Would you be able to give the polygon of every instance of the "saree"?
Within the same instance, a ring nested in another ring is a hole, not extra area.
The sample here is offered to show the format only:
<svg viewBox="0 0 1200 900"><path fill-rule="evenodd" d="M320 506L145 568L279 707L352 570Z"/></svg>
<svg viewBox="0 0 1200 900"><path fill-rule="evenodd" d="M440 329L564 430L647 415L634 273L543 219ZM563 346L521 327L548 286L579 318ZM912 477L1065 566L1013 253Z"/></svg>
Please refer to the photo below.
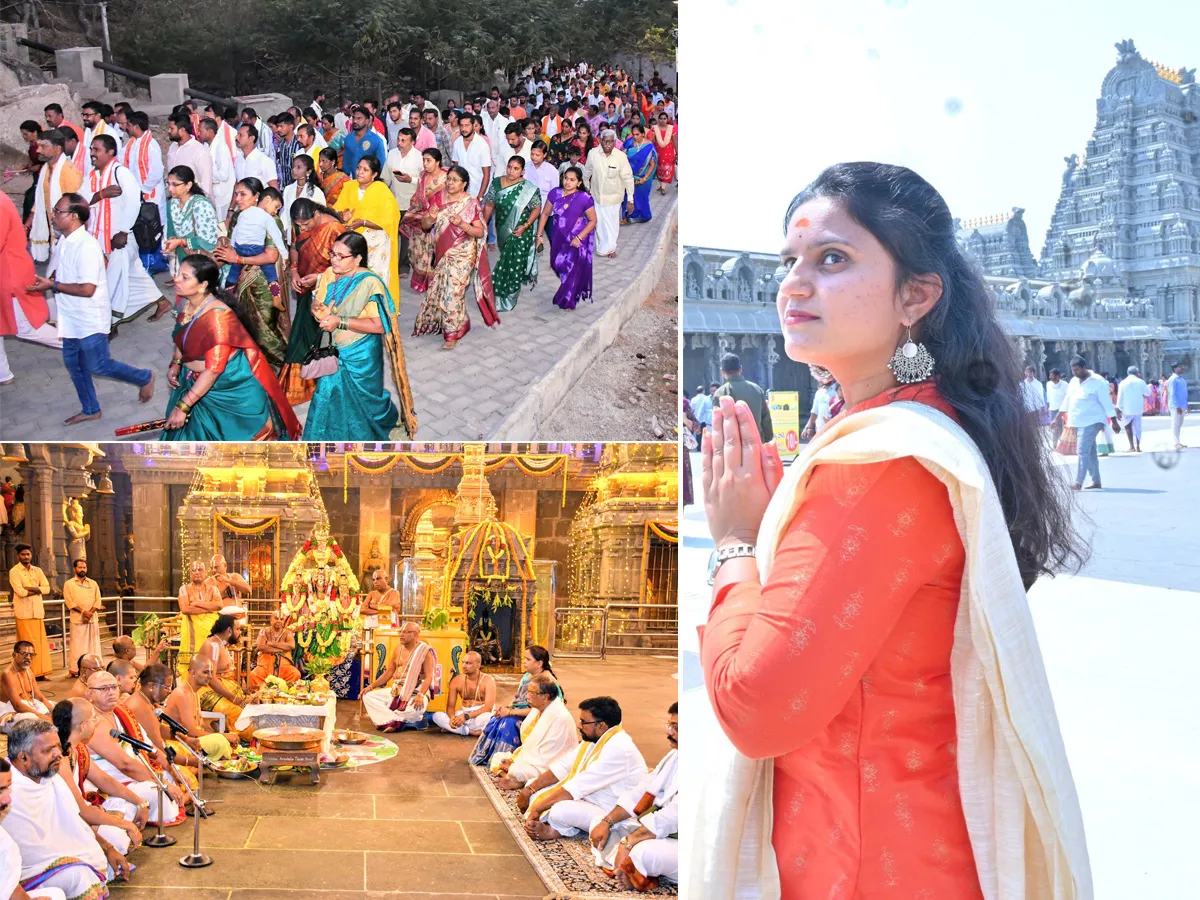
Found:
<svg viewBox="0 0 1200 900"><path fill-rule="evenodd" d="M418 293L425 293L433 272L434 238L421 227L421 219L428 214L436 214L444 199L443 189L448 169L443 168L431 179L423 169L418 178L417 187L408 210L403 216L399 231L410 241L409 259L411 270L410 286Z"/></svg>
<svg viewBox="0 0 1200 900"><path fill-rule="evenodd" d="M326 203L332 208L337 208L336 205L344 188L354 180L340 170L341 163L339 154L339 167L326 179L318 179L326 199Z"/></svg>
<svg viewBox="0 0 1200 900"><path fill-rule="evenodd" d="M532 183L524 179L507 187L501 186L500 178L494 178L489 185L486 200L494 204L494 222L500 255L492 275L497 308L500 312L515 309L522 285L532 288L537 285L538 263L534 245L537 229L533 224L518 237L513 234L513 230L541 210L542 199L540 190Z"/></svg>
<svg viewBox="0 0 1200 900"><path fill-rule="evenodd" d="M376 180L365 189L360 199L357 181L342 191L334 208L340 212L349 211L351 218L360 218L381 227L377 229L360 228L356 230L367 240L369 255L369 268L383 279L388 289L389 299L397 305L400 297L398 231L400 219L400 212L394 196L383 182Z"/></svg>
<svg viewBox="0 0 1200 900"><path fill-rule="evenodd" d="M951 675L958 735L957 762L961 801L982 891L987 900L1035 897L1045 900L1090 900L1093 894L1082 819L1025 593L998 496L985 461L966 432L941 412L915 401L898 401L829 423L787 470L762 520L757 561L764 584L778 543L803 500L808 477L819 463L859 464L913 457L945 484L966 553L961 600L954 628ZM688 842L689 877L713 898L779 898L778 866L772 845L773 762L752 760L737 752L718 723L704 692L692 692L698 702L686 714L708 752L688 761L687 782L700 786L680 840Z"/></svg>
<svg viewBox="0 0 1200 900"><path fill-rule="evenodd" d="M185 362L204 360L207 370L217 372L217 377L209 389L193 406L183 428L163 432L162 441L241 441L285 436L297 440L302 429L265 355L231 310L204 307L188 324L176 326L173 337ZM167 408L167 415L193 385L197 375L185 366L181 371L179 386L171 392Z"/></svg>
<svg viewBox="0 0 1200 900"><path fill-rule="evenodd" d="M479 739L469 759L471 765L487 766L495 753L510 753L520 746L522 737L521 733L523 725L529 718L509 715L504 717L494 716L487 722ZM524 673L511 706L512 709L529 709L528 692L532 675Z"/></svg>
<svg viewBox="0 0 1200 900"><path fill-rule="evenodd" d="M380 318L384 329L383 335L336 331L333 338L339 352L337 372L318 378L304 428L304 440L388 440L391 430L400 424L410 438L416 434L418 423L399 334L396 309L382 279L373 272L360 272L336 280L332 268L323 273L316 289L317 299L329 308L330 313L346 318ZM384 384L384 352L386 348L400 402L398 410Z"/></svg>
<svg viewBox="0 0 1200 900"><path fill-rule="evenodd" d="M593 272L594 230L585 237L577 249L570 243L589 223L585 212L596 205L591 195L580 189L569 195L559 188L550 192L548 201L552 206L552 217L549 224L552 269L560 280L560 286L553 299L555 305L564 309L574 309L581 300L593 300Z"/></svg>
<svg viewBox="0 0 1200 900"><path fill-rule="evenodd" d="M675 126L669 124L665 138L659 126L655 125L651 130L652 141L656 149L658 157L657 179L662 184L668 184L673 182L674 178L676 155L674 141L676 130Z"/></svg>
<svg viewBox="0 0 1200 900"><path fill-rule="evenodd" d="M475 197L464 194L457 200L444 203L438 210L432 233L434 244L434 275L414 325L413 335L440 333L448 340L459 340L470 330L470 320L465 307L465 297L468 286L473 284L478 304L486 325L493 327L499 324L484 238L469 238L461 227L451 224L450 218L456 215L466 222L480 221L480 205Z"/></svg>
<svg viewBox="0 0 1200 900"><path fill-rule="evenodd" d="M315 294L310 290L298 295L296 299L296 310L279 379L289 402L294 406L310 401L315 389L315 380L306 380L300 377L300 368L308 353L319 341L320 331L315 320L309 311ZM301 278L322 273L330 267L329 255L334 243L345 231L343 223L327 220L296 236L294 267Z"/></svg>
<svg viewBox="0 0 1200 900"><path fill-rule="evenodd" d="M626 151L634 177L634 209L626 221L630 223L642 223L650 221L652 217L650 198L658 159L653 142L647 141L640 146L631 145Z"/></svg>
<svg viewBox="0 0 1200 900"><path fill-rule="evenodd" d="M547 155L548 161L557 168L569 160L569 148L574 142L574 137L559 133L550 139Z"/></svg>

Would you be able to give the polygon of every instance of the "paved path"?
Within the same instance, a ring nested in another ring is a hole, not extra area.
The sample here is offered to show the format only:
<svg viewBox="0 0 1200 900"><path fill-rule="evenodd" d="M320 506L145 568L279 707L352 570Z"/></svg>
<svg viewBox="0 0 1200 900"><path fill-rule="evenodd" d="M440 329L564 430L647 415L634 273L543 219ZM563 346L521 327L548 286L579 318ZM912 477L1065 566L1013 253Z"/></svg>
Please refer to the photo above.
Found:
<svg viewBox="0 0 1200 900"><path fill-rule="evenodd" d="M407 366L414 393L419 423L418 438L424 441L464 441L490 437L515 405L566 355L581 334L609 308L609 301L646 268L676 200L674 189L663 196L652 194L653 222L621 228L617 258L595 260L594 286L597 300L567 312L551 304L559 283L548 263L548 249L539 256L540 276L536 289L523 291L516 309L501 315L501 325L491 330L484 326L472 293L466 298L473 329L452 352L443 351L441 336L410 337L409 333L423 297L409 289L407 278L402 279L400 315ZM17 381L0 389L0 432L5 438L27 440L113 440L113 429L163 416L169 393L165 377L172 350L170 321L148 322L144 317L121 327L119 337L110 344L112 357L156 372L155 394L149 405L138 404L136 388L109 379L95 379L103 419L67 428L61 422L79 410L79 403L58 351L10 338L5 345ZM641 438L639 434L601 436L608 440ZM545 439L568 439L573 435L538 435ZM304 405L296 410L302 422L308 407ZM355 440L361 435L343 435L342 439Z"/></svg>
<svg viewBox="0 0 1200 900"><path fill-rule="evenodd" d="M1136 897L1177 900L1194 894L1194 878L1187 861L1192 859L1195 810L1200 804L1200 781L1195 774L1195 757L1200 744L1200 716L1191 687L1200 681L1200 660L1195 645L1200 629L1200 537L1195 510L1200 506L1200 449L1161 454L1159 462L1177 461L1173 468L1159 468L1149 451L1139 456L1121 453L1100 460L1105 491L1078 494L1083 532L1091 537L1092 556L1080 575L1039 580L1028 596L1083 813L1097 900L1125 900ZM711 594L703 575L713 544L704 516L698 453L691 457L697 505L688 507L681 523L680 665L685 709L704 700L696 629L707 617ZM1143 445L1146 451L1168 447L1170 422L1163 417L1146 418ZM1200 417L1189 417L1183 443L1200 448ZM1074 457L1062 461L1065 478L1074 474Z"/></svg>

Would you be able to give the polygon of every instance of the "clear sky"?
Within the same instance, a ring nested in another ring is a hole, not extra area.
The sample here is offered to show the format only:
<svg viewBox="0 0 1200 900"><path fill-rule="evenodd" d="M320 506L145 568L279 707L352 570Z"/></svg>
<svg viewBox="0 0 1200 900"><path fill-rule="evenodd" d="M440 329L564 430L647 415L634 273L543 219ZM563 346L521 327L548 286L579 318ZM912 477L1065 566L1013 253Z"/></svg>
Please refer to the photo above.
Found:
<svg viewBox="0 0 1200 900"><path fill-rule="evenodd" d="M1142 57L1172 67L1200 68L1200 3L1091 0L1087 4L1050 0L802 0L688 0L680 4L681 168L680 237L684 244L776 253L781 242L781 219L790 198L830 163L869 159L909 166L937 187L957 218L976 218L1024 207L1033 255L1039 257L1065 169L1064 156L1083 152L1093 129L1101 82L1117 60L1116 42L1132 38ZM764 149L771 161L764 167L756 160Z"/></svg>

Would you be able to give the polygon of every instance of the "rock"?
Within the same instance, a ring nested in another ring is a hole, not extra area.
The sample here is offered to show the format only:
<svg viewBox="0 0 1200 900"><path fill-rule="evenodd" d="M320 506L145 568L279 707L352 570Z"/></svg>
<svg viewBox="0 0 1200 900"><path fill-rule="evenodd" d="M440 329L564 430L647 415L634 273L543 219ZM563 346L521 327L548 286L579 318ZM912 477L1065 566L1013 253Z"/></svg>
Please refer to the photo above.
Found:
<svg viewBox="0 0 1200 900"><path fill-rule="evenodd" d="M644 393L648 393L650 389L641 385L635 385L636 389Z"/></svg>
<svg viewBox="0 0 1200 900"><path fill-rule="evenodd" d="M664 437L665 433L657 416L652 416L650 422L652 430L656 438L661 439Z"/></svg>
<svg viewBox="0 0 1200 900"><path fill-rule="evenodd" d="M13 165L27 160L28 146L21 140L20 123L28 119L44 124L44 108L50 103L58 103L62 106L66 119L76 124L81 123L81 112L78 102L74 102L66 86L59 84L45 84L18 88L0 97L0 164Z"/></svg>
<svg viewBox="0 0 1200 900"><path fill-rule="evenodd" d="M0 64L0 97L15 90L21 86L17 74L5 65Z"/></svg>

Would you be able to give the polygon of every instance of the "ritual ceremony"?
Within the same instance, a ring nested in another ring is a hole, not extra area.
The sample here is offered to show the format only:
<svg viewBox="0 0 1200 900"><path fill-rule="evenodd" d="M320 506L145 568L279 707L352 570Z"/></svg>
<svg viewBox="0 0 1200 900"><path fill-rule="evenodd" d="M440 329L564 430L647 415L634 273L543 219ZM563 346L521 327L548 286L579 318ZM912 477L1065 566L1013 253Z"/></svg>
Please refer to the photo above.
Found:
<svg viewBox="0 0 1200 900"><path fill-rule="evenodd" d="M28 440L545 440L542 428L644 307L675 326L673 314L648 303L675 245L678 122L674 2L618 2L598 21L590 4L538 2L529 27L474 0L457 11L473 28L443 21L443 11L416 0L393 0L343 18L336 29L301 2L256 0L213 31L212 15L172 2L147 10L135 0L81 3L0 3L0 270L0 401L7 437ZM599 439L639 439L639 433L593 435ZM630 379L638 359L622 355Z"/></svg>
<svg viewBox="0 0 1200 900"><path fill-rule="evenodd" d="M0 898L363 899L383 896L512 900L678 895L678 461L675 443L128 443L3 443L0 461Z"/></svg>
<svg viewBox="0 0 1200 900"><path fill-rule="evenodd" d="M681 221L683 494L680 659L683 730L704 752L682 756L681 892L710 900L953 898L1093 900L1180 899L1194 895L1192 823L1200 789L1190 764L1200 747L1200 720L1188 689L1200 676L1195 646L1200 629L1200 425L1200 98L1195 41L1200 9L1176 5L1167 17L1114 0L1097 0L1083 17L1067 4L848 0L833 17L815 3L703 0L682 11L683 58L722 60L689 76L688 90L706 99L689 128L719 133L751 97L783 98L786 105L754 143L784 155L728 207L725 185L690 186L684 207L731 211ZM729 158L716 141L689 149L689 163L706 172Z"/></svg>

